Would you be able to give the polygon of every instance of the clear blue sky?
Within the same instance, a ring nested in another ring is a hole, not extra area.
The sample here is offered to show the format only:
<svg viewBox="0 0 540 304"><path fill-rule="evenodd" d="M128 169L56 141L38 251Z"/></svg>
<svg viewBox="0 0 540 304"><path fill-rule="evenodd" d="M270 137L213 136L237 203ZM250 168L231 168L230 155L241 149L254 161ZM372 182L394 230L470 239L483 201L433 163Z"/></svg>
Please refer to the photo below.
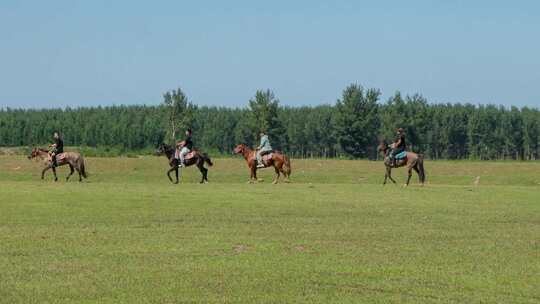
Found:
<svg viewBox="0 0 540 304"><path fill-rule="evenodd" d="M125 104L158 104L164 91L181 86L196 104L207 105L244 106L257 89L272 89L284 105L333 103L349 83L355 82L382 90L385 99L398 90L405 94L421 93L432 102L466 102L540 107L540 1L455 0L411 1L280 1L136 1L84 0L43 1L1 0L0 5L0 107L38 107Z"/></svg>

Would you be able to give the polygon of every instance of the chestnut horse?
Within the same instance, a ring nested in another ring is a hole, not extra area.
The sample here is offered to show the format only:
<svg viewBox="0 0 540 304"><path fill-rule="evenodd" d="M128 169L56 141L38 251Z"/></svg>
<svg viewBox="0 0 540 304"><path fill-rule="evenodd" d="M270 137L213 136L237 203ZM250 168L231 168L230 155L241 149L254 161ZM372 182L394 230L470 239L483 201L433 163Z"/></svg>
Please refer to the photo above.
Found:
<svg viewBox="0 0 540 304"><path fill-rule="evenodd" d="M69 175L65 178L67 182L71 176L74 172L74 169L76 169L79 175L79 182L82 182L82 177L87 178L87 173L85 167L85 163L83 157L79 153L75 152L65 152L57 155L57 166L69 165L70 171ZM31 153L28 157L28 159L39 158L45 161L45 168L42 170L41 179L44 179L44 175L47 170L52 169L54 176L54 180L58 182L58 178L56 172L56 168L52 164L52 160L49 154L49 150L44 149L40 148L34 148Z"/></svg>
<svg viewBox="0 0 540 304"><path fill-rule="evenodd" d="M212 166L213 164L209 156L205 153L203 153L195 149L194 149L186 155L184 162L186 167L193 165L196 165L200 171L202 175L201 183L208 182L207 173L208 173L208 169L204 167L204 163L208 163L208 166ZM170 181L173 182L173 180L170 175L171 171L175 171L176 181L173 183L178 184L179 182L179 159L175 158L175 154L176 150L175 147L162 143L156 151L156 154L161 155L165 155L169 161L169 164L171 168L167 171L167 175Z"/></svg>
<svg viewBox="0 0 540 304"><path fill-rule="evenodd" d="M408 186L412 175L412 169L418 174L420 183L423 185L425 181L425 172L423 162L423 156L412 152L406 152L406 157L402 159L397 159L394 166L388 155L390 148L385 142L381 142L378 148L378 151L382 152L384 156L384 163L386 167L385 179L384 180L383 185L387 183L387 179L390 179L395 185L396 181L391 177L391 172L392 168L397 168L407 166L408 172L408 177L405 186Z"/></svg>
<svg viewBox="0 0 540 304"><path fill-rule="evenodd" d="M285 176L285 182L289 182L289 179L291 172L290 158L279 152L275 151L262 157L264 165L264 168L270 167L274 167L276 175L273 181L274 184L278 183L280 172ZM258 168L257 167L256 150L252 150L244 144L240 144L234 148L234 152L238 154L242 154L245 159L250 170L250 184L254 181L262 181L257 178L256 172Z"/></svg>

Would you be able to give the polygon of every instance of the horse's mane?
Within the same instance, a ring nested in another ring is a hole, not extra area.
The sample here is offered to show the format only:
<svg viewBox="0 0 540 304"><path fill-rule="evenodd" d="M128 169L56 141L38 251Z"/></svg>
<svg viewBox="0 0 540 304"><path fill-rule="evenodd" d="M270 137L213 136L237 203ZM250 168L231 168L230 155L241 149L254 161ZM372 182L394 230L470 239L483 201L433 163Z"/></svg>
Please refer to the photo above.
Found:
<svg viewBox="0 0 540 304"><path fill-rule="evenodd" d="M172 145L166 144L167 143L162 143L163 148L168 151L171 151L175 149L176 148Z"/></svg>
<svg viewBox="0 0 540 304"><path fill-rule="evenodd" d="M42 148L37 148L39 151L47 153L49 152L49 150Z"/></svg>
<svg viewBox="0 0 540 304"><path fill-rule="evenodd" d="M382 152L384 152L388 150L390 148L389 145L388 145L386 140L381 140L378 146L378 150Z"/></svg>

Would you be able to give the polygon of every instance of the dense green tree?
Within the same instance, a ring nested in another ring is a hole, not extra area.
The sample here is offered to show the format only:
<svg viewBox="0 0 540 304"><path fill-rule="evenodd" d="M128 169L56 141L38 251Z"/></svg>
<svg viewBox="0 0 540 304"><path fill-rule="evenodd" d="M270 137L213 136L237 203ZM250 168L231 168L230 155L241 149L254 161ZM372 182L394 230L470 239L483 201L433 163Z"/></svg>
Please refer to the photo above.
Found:
<svg viewBox="0 0 540 304"><path fill-rule="evenodd" d="M364 90L361 85L352 84L343 91L342 99L337 101L335 121L336 127L336 132L340 146L347 155L354 157L375 157L379 124L378 107L377 101L380 95L380 91L373 89Z"/></svg>
<svg viewBox="0 0 540 304"><path fill-rule="evenodd" d="M167 92L163 95L163 104L166 108L168 113L168 117L169 127L168 133L173 142L177 139L178 132L191 126L192 119L193 105L188 99L184 92L179 87L178 89Z"/></svg>
<svg viewBox="0 0 540 304"><path fill-rule="evenodd" d="M249 100L250 117L250 122L253 132L254 141L257 142L259 131L264 131L268 133L274 148L280 148L284 142L283 138L284 132L282 124L278 117L279 105L279 101L275 96L273 92L269 90L264 91L262 90L258 90L253 98Z"/></svg>
<svg viewBox="0 0 540 304"><path fill-rule="evenodd" d="M171 113L174 103L181 105L179 113L189 112L189 121L183 114L176 122L174 130L180 131L188 125L193 128L195 145L211 153L230 154L235 145L241 143L254 146L258 143L258 132L264 128L269 132L273 145L294 157L374 157L378 139L393 139L397 126L407 130L409 149L419 152L430 158L467 159L538 159L540 155L540 110L531 108L499 107L491 105L451 104L430 103L420 95L402 96L398 91L384 103L378 103L379 94L378 90L366 90L356 84L347 88L336 105L282 107L271 91L258 91L246 108L198 107L191 105L180 89L166 93L163 98L170 101L158 106L119 106L54 109L22 109L0 108L0 146L19 146L44 145L50 142L53 131L61 131L67 146L93 147L123 153L135 150L153 151L160 142L172 142Z"/></svg>

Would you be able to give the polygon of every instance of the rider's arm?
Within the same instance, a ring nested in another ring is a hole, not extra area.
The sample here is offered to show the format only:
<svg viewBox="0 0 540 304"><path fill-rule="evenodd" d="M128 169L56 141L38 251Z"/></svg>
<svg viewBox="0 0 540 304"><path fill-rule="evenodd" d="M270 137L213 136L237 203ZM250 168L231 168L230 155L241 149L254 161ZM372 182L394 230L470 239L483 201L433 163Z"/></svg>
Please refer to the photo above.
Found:
<svg viewBox="0 0 540 304"><path fill-rule="evenodd" d="M260 149L268 143L268 137L264 136L266 137L261 138L261 143L260 141L259 149Z"/></svg>

